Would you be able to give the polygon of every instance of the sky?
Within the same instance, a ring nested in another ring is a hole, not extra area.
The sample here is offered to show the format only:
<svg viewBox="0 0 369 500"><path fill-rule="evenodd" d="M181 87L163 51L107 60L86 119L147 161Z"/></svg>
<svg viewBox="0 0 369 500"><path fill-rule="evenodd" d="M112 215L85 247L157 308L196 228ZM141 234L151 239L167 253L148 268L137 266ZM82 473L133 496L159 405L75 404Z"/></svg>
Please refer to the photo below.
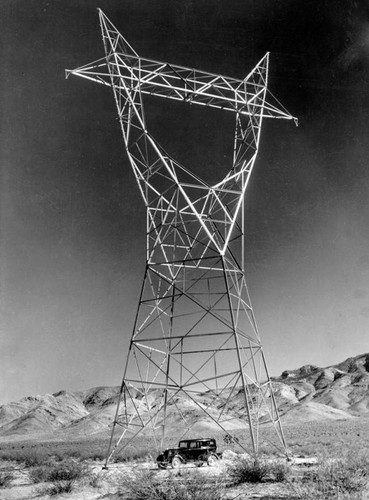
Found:
<svg viewBox="0 0 369 500"><path fill-rule="evenodd" d="M362 1L332 0L99 0L2 0L1 39L0 234L0 404L31 395L120 384L145 266L146 213L124 150L111 89L72 76L66 81L64 70L78 67L104 56L97 11L100 7L140 55L242 79L267 51L271 51L270 90L299 121L298 129L290 122L272 120L264 121L259 153L246 196L246 276L271 375L307 364L326 366L369 351L369 169L369 3ZM187 107L164 99L145 99L149 128L170 154L209 181L220 179L229 167L234 126L232 116L210 109Z"/></svg>

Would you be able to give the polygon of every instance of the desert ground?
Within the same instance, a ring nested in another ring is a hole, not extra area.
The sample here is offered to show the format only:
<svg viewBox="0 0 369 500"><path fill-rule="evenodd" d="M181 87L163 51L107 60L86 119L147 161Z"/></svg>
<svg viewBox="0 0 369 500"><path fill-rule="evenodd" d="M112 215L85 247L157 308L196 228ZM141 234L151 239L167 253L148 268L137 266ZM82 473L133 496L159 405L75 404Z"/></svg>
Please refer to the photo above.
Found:
<svg viewBox="0 0 369 500"><path fill-rule="evenodd" d="M339 499L362 500L369 497L369 354L364 354L332 366L324 368L308 365L295 370L287 370L272 381L288 448L289 461L276 445L274 429L261 421L258 456L252 455L248 430L234 426L230 434L224 434L202 419L187 398L178 398L174 407L168 409L168 446L175 446L178 442L177 411L180 406L193 426L193 437L207 436L215 438L222 457L214 467L189 463L175 469L159 470L156 464L157 452L151 437L143 434L130 446L115 454L107 469L103 469L119 387L100 387L78 392L60 391L51 395L31 396L0 406L0 500L57 499L191 500L254 499ZM238 394L231 400L238 415L242 412L241 399ZM212 403L209 394L199 394L201 402ZM154 406L158 396L154 390L150 397Z"/></svg>
<svg viewBox="0 0 369 500"><path fill-rule="evenodd" d="M364 499L369 497L366 477L361 478L360 485L345 485L346 476L357 474L364 461L369 466L369 460L366 452L369 446L369 417L329 422L309 422L285 425L285 434L293 460L288 463L271 449L264 448L260 460L264 465L278 464L284 470L282 479L267 475L259 481L247 481L237 484L229 475L229 465L242 456L231 451L221 442L221 435L217 436L218 449L224 452L224 458L214 467L203 466L199 468L190 463L178 469L158 470L154 457L149 450L144 451L144 440L137 450L124 460L110 464L107 470L103 469L103 457L107 443L104 439L97 440L89 439L70 441L45 441L32 440L0 441L0 478L7 474L11 477L10 481L0 488L0 500L13 500L65 498L76 500L93 499L172 499L176 498L201 499L214 498L214 487L222 499L283 499L316 498ZM68 481L35 481L33 472L54 459L60 468L67 463L73 467L83 466L84 470L80 477L72 480L70 486L71 491L61 491ZM192 496L169 496L160 496L160 492L143 493L134 488L135 493L130 489L144 483L165 485L169 481L178 484L198 484L198 490L192 492ZM322 488L327 490L325 494L315 488L327 473L324 469L331 460L339 461L338 471L329 471ZM360 464L353 473L352 457L361 455ZM333 491L328 481L334 482ZM204 492L209 487L208 497Z"/></svg>

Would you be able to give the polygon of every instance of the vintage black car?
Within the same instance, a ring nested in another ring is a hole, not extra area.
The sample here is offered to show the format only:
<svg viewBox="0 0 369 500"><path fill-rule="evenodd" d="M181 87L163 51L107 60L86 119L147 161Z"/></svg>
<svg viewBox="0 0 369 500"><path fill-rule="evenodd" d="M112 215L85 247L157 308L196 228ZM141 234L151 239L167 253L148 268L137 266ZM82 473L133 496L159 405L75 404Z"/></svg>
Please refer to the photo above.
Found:
<svg viewBox="0 0 369 500"><path fill-rule="evenodd" d="M210 466L215 465L221 456L221 454L215 452L217 447L215 439L211 438L198 438L196 439L181 440L176 448L167 449L157 457L157 463L159 468L166 468L169 466L176 468L188 462L192 462L199 466L200 466L206 463Z"/></svg>

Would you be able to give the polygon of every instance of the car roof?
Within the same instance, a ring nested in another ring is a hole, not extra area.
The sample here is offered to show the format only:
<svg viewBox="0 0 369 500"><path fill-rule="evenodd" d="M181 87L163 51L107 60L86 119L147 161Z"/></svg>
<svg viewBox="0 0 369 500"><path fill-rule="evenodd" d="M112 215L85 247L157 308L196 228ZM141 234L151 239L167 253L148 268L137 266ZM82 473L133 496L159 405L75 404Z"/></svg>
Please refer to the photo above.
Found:
<svg viewBox="0 0 369 500"><path fill-rule="evenodd" d="M181 439L180 442L184 442L199 441L210 440L214 440L215 442L215 438L206 437L204 438L199 438L185 439Z"/></svg>

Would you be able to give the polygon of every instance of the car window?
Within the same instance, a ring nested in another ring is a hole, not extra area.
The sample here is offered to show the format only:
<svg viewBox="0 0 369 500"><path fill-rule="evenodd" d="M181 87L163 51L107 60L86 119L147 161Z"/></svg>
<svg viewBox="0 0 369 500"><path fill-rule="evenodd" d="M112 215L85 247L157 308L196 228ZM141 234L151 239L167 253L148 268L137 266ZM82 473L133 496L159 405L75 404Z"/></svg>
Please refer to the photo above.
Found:
<svg viewBox="0 0 369 500"><path fill-rule="evenodd" d="M191 442L190 444L190 448L196 448L197 446L197 442Z"/></svg>
<svg viewBox="0 0 369 500"><path fill-rule="evenodd" d="M179 443L179 448L187 448L187 442L185 441L183 441Z"/></svg>

